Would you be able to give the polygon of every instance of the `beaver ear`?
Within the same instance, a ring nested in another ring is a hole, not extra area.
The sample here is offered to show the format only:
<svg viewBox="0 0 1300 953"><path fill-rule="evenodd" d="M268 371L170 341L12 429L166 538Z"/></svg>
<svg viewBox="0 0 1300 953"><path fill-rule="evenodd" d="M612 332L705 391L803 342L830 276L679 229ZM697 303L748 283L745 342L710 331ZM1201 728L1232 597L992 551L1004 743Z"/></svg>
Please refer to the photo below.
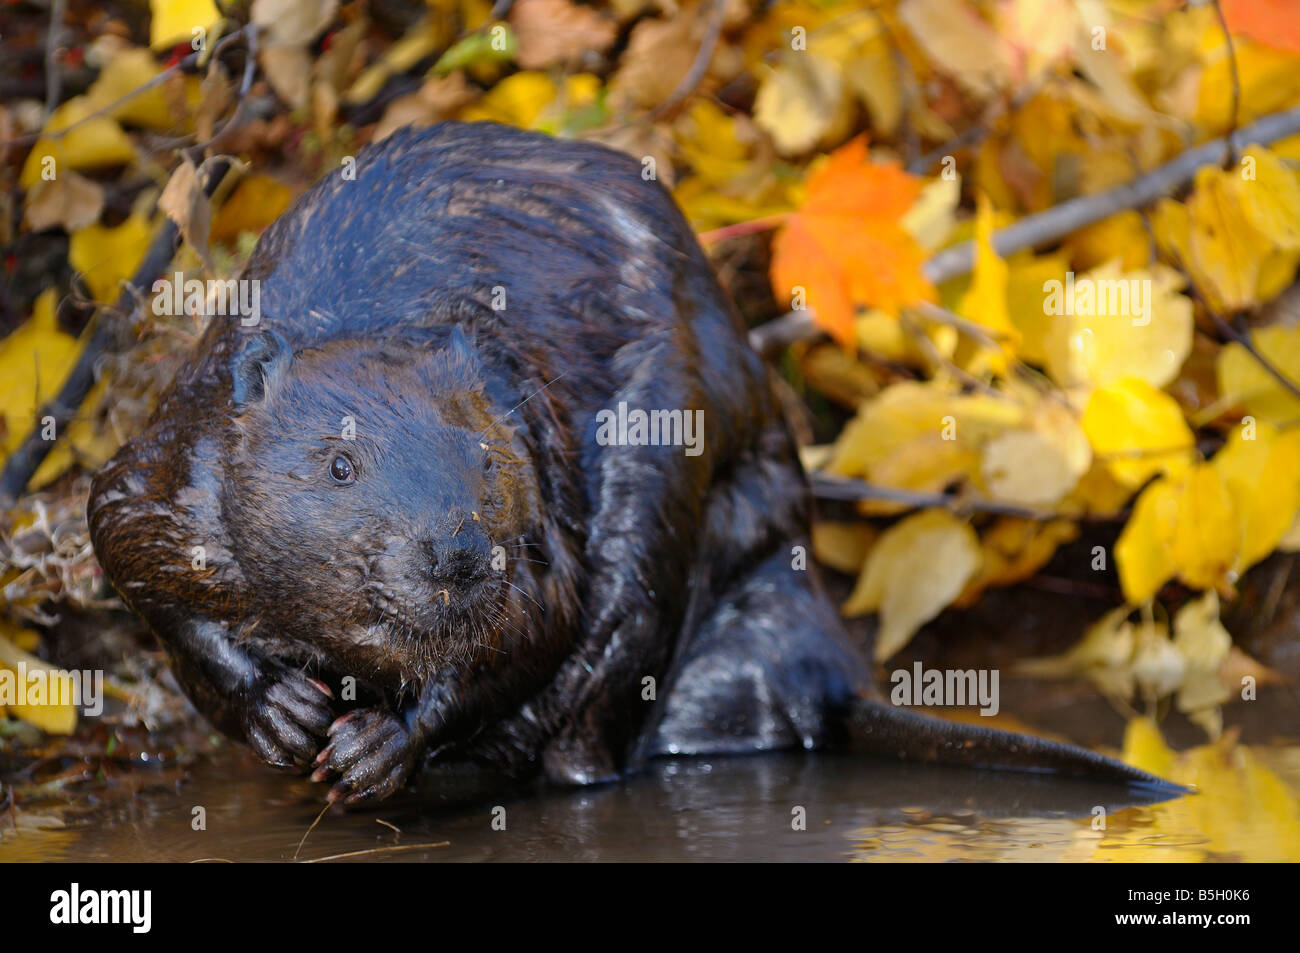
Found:
<svg viewBox="0 0 1300 953"><path fill-rule="evenodd" d="M264 400L266 396L284 376L292 360L292 349L285 339L275 331L266 330L251 339L236 356L232 364L232 395L236 410L242 411L253 403Z"/></svg>
<svg viewBox="0 0 1300 953"><path fill-rule="evenodd" d="M481 379L483 364L478 348L467 337L459 325L453 325L446 344L446 352L451 358L451 367L458 369L466 384L471 384Z"/></svg>

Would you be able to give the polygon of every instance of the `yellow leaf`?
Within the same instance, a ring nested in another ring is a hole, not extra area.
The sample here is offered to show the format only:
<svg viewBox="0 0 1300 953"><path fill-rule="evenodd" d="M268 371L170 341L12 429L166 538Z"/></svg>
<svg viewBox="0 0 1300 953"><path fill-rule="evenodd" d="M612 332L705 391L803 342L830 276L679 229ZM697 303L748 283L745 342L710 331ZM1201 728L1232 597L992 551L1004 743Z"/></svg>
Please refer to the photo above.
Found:
<svg viewBox="0 0 1300 953"><path fill-rule="evenodd" d="M987 588L1010 585L1031 577L1050 560L1060 545L1078 537L1079 530L1076 524L1068 520L1040 521L1003 516L981 536L981 568L953 603L958 608L973 605Z"/></svg>
<svg viewBox="0 0 1300 953"><path fill-rule="evenodd" d="M778 152L784 155L797 155L811 150L831 128L842 108L845 100L841 73L835 63L807 50L783 55L777 67L766 69L755 100L753 112L755 123L771 136Z"/></svg>
<svg viewBox="0 0 1300 953"><path fill-rule="evenodd" d="M1111 472L1120 483L1131 488L1141 486L1157 473L1180 474L1186 472L1194 446L1192 434L1177 403L1170 396L1138 378L1126 378L1109 383L1093 392L1084 411L1082 425L1096 454L1104 459Z"/></svg>
<svg viewBox="0 0 1300 953"><path fill-rule="evenodd" d="M1132 513L1115 545L1115 560L1125 598L1130 605L1140 605L1151 599L1174 574L1176 570L1170 548L1173 521L1177 519L1177 489L1168 479L1161 479L1150 485L1139 497Z"/></svg>
<svg viewBox="0 0 1300 953"><path fill-rule="evenodd" d="M180 117L174 115L163 86L157 85L136 94L162 71L150 51L142 48L130 48L117 53L107 62L86 94L91 110L107 109L110 118L126 124L161 131L170 130ZM128 93L135 93L124 100Z"/></svg>
<svg viewBox="0 0 1300 953"><path fill-rule="evenodd" d="M1064 654L1053 657L1025 660L1016 664L1015 669L1018 673L1037 678L1065 678L1084 675L1105 694L1113 698L1128 699L1133 693L1135 685L1133 662L1139 641L1151 626L1147 622L1138 627L1128 620L1131 606L1121 606L1107 613L1087 628L1083 639Z"/></svg>
<svg viewBox="0 0 1300 953"><path fill-rule="evenodd" d="M1128 764L1161 777L1167 777L1171 775L1174 763L1174 755L1164 742L1158 727L1152 719L1140 717L1131 719L1127 724L1124 737L1122 759Z"/></svg>
<svg viewBox="0 0 1300 953"><path fill-rule="evenodd" d="M1009 83L1012 75L1012 54L1007 44L993 27L979 16L971 5L961 0L905 0L899 5L898 16L925 51L930 61L952 76L972 93L987 98Z"/></svg>
<svg viewBox="0 0 1300 953"><path fill-rule="evenodd" d="M29 693L34 689L30 673L43 672L42 683L45 687L44 703L35 704L28 703L7 705L7 711L14 716L33 725L50 734L70 734L76 728L77 710L71 702L71 682L73 676L18 648L7 635L13 628L7 624L0 633L0 678L9 681L17 694L19 675L25 673L28 677L22 690ZM67 700L58 704L59 697ZM25 698L32 700L29 694Z"/></svg>
<svg viewBox="0 0 1300 953"><path fill-rule="evenodd" d="M233 242L244 232L259 233L269 225L288 207L294 196L292 189L266 174L250 174L242 178L234 190L216 212L213 218L210 234L211 240Z"/></svg>
<svg viewBox="0 0 1300 953"><path fill-rule="evenodd" d="M1149 265L1152 251L1150 236L1141 216L1137 212L1129 210L1112 216L1073 233L1065 242L1076 270L1087 270L1117 259L1124 271L1134 271Z"/></svg>
<svg viewBox="0 0 1300 953"><path fill-rule="evenodd" d="M891 136L896 130L903 114L903 86L898 78L894 52L890 39L880 30L871 39L857 49L854 55L843 64L844 80L865 105L871 117L871 128L883 136ZM863 19L864 24L872 20Z"/></svg>
<svg viewBox="0 0 1300 953"><path fill-rule="evenodd" d="M494 86L479 102L468 106L461 112L461 118L468 121L486 120L500 122L525 128L541 129L561 118L565 110L582 108L593 103L600 88L599 80L590 74L578 74L565 77L563 86L559 86L547 74L533 71L522 71L505 78Z"/></svg>
<svg viewBox="0 0 1300 953"><path fill-rule="evenodd" d="M119 443L113 428L98 425L97 421L86 415L87 411L100 406L108 386L108 379L104 378L96 383L83 403L83 412L78 414L59 436L59 439L31 478L30 485L37 488L48 485L75 463L91 471L98 469L117 451Z"/></svg>
<svg viewBox="0 0 1300 953"><path fill-rule="evenodd" d="M978 450L996 434L1023 421L1024 412L1016 403L981 394L958 395L939 382L902 382L889 387L865 404L839 435L828 469L841 476L860 476L880 485L924 491L939 490L961 476L973 475L979 461Z"/></svg>
<svg viewBox="0 0 1300 953"><path fill-rule="evenodd" d="M1218 707L1228 700L1231 694L1219 675L1219 668L1227 658L1232 647L1232 638L1220 622L1218 594L1211 590L1198 599L1185 604L1175 616L1173 644L1186 662L1186 673L1178 691L1177 708L1186 713L1196 712Z"/></svg>
<svg viewBox="0 0 1300 953"><path fill-rule="evenodd" d="M20 184L29 187L47 177L44 173L49 166L47 159L53 159L52 171L56 176L66 170L83 170L125 164L134 160L134 150L130 140L115 121L107 116L90 117L94 110L87 97L79 96L66 101L52 112L45 128L47 134L69 129L65 134L57 138L45 135L35 143L24 164L20 177ZM80 121L76 128L68 129Z"/></svg>
<svg viewBox="0 0 1300 953"><path fill-rule="evenodd" d="M1007 265L996 253L992 245L994 226L993 208L987 197L981 194L978 199L975 226L975 264L970 288L963 297L958 309L962 315L995 332L1008 341L1004 351L991 356L991 366L998 373L1005 372L1007 359L1012 353L1020 335L1011 322L1007 305Z"/></svg>
<svg viewBox="0 0 1300 953"><path fill-rule="evenodd" d="M1190 219L1187 265L1198 286L1202 287L1213 306L1222 311L1236 311L1258 303L1257 290L1261 263L1272 250L1272 245L1251 223L1243 211L1237 174L1214 167L1205 167L1196 174L1194 193L1187 203Z"/></svg>
<svg viewBox="0 0 1300 953"><path fill-rule="evenodd" d="M860 522L817 521L813 524L811 537L814 553L818 561L840 572L848 574L858 574L868 553L878 534L870 525Z"/></svg>
<svg viewBox="0 0 1300 953"><path fill-rule="evenodd" d="M678 142L695 175L711 185L724 188L737 179L745 176L749 169L749 149L739 139L741 121L737 118L729 115L711 102L701 99L692 106L678 135Z"/></svg>
<svg viewBox="0 0 1300 953"><path fill-rule="evenodd" d="M1241 159L1240 173L1233 180L1240 198L1242 210L1246 218L1260 234L1279 248L1291 250L1300 249L1300 184L1295 173L1273 153L1261 146L1253 145L1246 150Z"/></svg>
<svg viewBox="0 0 1300 953"><path fill-rule="evenodd" d="M36 298L31 319L0 341L0 402L5 424L3 447L4 457L13 452L36 423L36 410L41 404L55 396L77 357L78 340L58 329L56 317L57 292L51 288Z"/></svg>
<svg viewBox="0 0 1300 953"><path fill-rule="evenodd" d="M1035 412L1033 429L1011 429L993 438L984 447L981 472L985 486L994 498L1032 506L1054 505L1071 491L1092 463L1092 454L1087 437L1069 409L1045 400Z"/></svg>
<svg viewBox="0 0 1300 953"><path fill-rule="evenodd" d="M948 178L937 178L926 183L914 205L900 219L901 226L925 248L933 251L943 246L955 224L955 213L960 200L961 186L959 176Z"/></svg>
<svg viewBox="0 0 1300 953"><path fill-rule="evenodd" d="M1267 423L1259 422L1251 430L1239 429L1233 431L1227 443L1212 459L1211 464L1219 474L1232 500L1238 523L1240 550L1234 570L1238 575L1271 553L1282 539L1294 520L1300 507L1300 436L1295 430L1280 433Z"/></svg>
<svg viewBox="0 0 1300 953"><path fill-rule="evenodd" d="M1193 309L1191 300L1179 293L1185 282L1179 273L1160 264L1151 269L1122 272L1117 261L1112 261L1061 285L1053 284L1044 308L1055 316L1044 341L1050 375L1063 386L1101 386L1126 377L1141 378L1156 389L1174 381L1191 350L1193 335Z"/></svg>
<svg viewBox="0 0 1300 953"><path fill-rule="evenodd" d="M1300 417L1300 400L1289 391L1240 344L1232 341L1221 350L1216 361L1216 376L1219 393L1222 399L1241 404L1251 416L1275 423L1285 423ZM1252 332L1251 339L1254 346L1272 366L1292 382L1300 383L1300 326L1272 325Z"/></svg>
<svg viewBox="0 0 1300 953"><path fill-rule="evenodd" d="M221 16L212 0L150 0L151 15L150 28L150 47L155 50L184 41L191 41L196 30L209 28L220 20Z"/></svg>
<svg viewBox="0 0 1300 953"><path fill-rule="evenodd" d="M1198 464L1177 484L1172 506L1162 512L1168 521L1165 525L1171 561L1181 581L1195 589L1227 587L1232 578L1229 574L1238 557L1239 540L1236 514L1233 508L1232 499L1217 470L1211 464Z"/></svg>
<svg viewBox="0 0 1300 953"><path fill-rule="evenodd" d="M1015 255L1008 259L1007 297L1008 314L1020 337L1019 354L1024 360L1042 366L1048 364L1047 341L1060 317L1048 314L1044 306L1046 294L1044 288L1052 281L1060 282L1063 286L1066 279L1067 261L1064 253L1057 252L1037 257L1026 254Z"/></svg>
<svg viewBox="0 0 1300 953"><path fill-rule="evenodd" d="M1080 478L1075 488L1063 503L1061 508L1063 513L1086 513L1098 515L1115 515L1132 495L1132 488L1120 484L1114 477L1107 466L1095 458L1087 472Z"/></svg>
<svg viewBox="0 0 1300 953"><path fill-rule="evenodd" d="M878 610L880 614L880 628L876 639L875 658L879 661L889 658L905 645L920 626L934 617L960 594L966 582L979 568L980 548L976 535L969 525L940 510L928 510L903 519L884 533L872 549L853 592L844 606L844 613L852 615Z"/></svg>
<svg viewBox="0 0 1300 953"><path fill-rule="evenodd" d="M152 235L150 222L141 215L134 214L115 227L93 225L75 232L71 237L69 249L69 261L73 268L81 272L94 298L102 303L111 303L117 299L122 281L131 278L146 254Z"/></svg>

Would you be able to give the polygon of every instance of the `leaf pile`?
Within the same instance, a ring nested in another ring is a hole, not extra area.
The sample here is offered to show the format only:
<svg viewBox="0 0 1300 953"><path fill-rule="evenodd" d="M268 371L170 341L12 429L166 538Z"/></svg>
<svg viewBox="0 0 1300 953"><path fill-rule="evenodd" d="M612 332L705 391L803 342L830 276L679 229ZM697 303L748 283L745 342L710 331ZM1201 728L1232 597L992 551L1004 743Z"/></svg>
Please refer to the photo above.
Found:
<svg viewBox="0 0 1300 953"><path fill-rule="evenodd" d="M0 447L13 452L80 352L64 303L114 303L166 215L187 239L173 266L189 276L235 277L258 234L311 182L398 128L450 119L498 121L624 149L667 186L739 288L747 316L804 315L831 340L799 340L788 363L806 393L819 393L839 436L809 453L829 476L868 487L858 523L820 523L814 537L822 561L859 577L845 612L880 614L879 659L890 657L941 610L1033 576L1087 527L1113 525L1118 537L1090 558L1117 603L1070 657L1039 665L1044 674L1085 673L1116 698L1171 699L1214 731L1234 648L1218 621L1219 599L1234 599L1241 574L1276 550L1300 550L1300 321L1289 294L1300 258L1300 122L1265 144L1239 138L1145 205L1121 204L1008 250L1007 227L1128 184L1199 145L1300 105L1300 9L1272 0L808 0L691 2L528 0L494 6L487 0L369 4L356 0L158 0L68 12L52 49L59 80L43 72L47 21L21 18L0 33L15 55L0 77L22 93L0 106L8 292L0 301ZM98 466L139 421L166 370L203 329L198 317L157 318L143 306L123 317L140 344L115 361L32 485ZM39 246L76 277L25 287L21 263ZM11 616L51 579L13 587L31 568L10 557L0 569ZM240 173L209 202L198 182L214 155L235 156ZM952 266L951 251L969 242L969 264Z"/></svg>

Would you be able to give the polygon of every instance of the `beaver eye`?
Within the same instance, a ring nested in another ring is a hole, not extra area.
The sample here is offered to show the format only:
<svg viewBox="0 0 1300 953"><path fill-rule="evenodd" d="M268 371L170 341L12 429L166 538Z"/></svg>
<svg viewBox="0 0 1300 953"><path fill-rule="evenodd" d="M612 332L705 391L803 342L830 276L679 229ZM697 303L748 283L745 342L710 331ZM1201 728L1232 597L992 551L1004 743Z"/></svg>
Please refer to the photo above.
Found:
<svg viewBox="0 0 1300 953"><path fill-rule="evenodd" d="M355 472L352 463L344 455L339 455L334 458L330 466L330 474L336 483L343 484L353 483L355 476Z"/></svg>

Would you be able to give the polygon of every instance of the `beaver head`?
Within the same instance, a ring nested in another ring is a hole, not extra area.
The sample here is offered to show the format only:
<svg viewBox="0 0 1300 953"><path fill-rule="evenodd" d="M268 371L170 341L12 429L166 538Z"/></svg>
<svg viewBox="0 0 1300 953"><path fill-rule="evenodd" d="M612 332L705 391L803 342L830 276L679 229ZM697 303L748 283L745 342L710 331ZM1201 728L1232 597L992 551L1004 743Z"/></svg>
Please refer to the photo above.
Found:
<svg viewBox="0 0 1300 953"><path fill-rule="evenodd" d="M536 478L518 434L486 392L481 361L457 327L442 349L393 341L343 340L295 352L279 334L267 330L250 339L235 356L230 369L233 410L222 495L224 521L245 575L256 593L259 622L321 657L359 674L399 674L403 681L426 677L443 664L469 661L478 653L498 650L502 634L517 628L519 586L513 583L536 511Z"/></svg>

